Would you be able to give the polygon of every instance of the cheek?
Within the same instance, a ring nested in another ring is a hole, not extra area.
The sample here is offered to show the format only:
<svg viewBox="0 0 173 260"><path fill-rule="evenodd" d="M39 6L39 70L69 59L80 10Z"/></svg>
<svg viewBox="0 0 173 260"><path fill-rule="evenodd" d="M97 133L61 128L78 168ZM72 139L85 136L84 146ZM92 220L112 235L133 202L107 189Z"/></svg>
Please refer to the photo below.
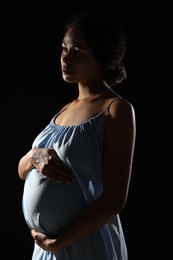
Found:
<svg viewBox="0 0 173 260"><path fill-rule="evenodd" d="M101 66L95 63L91 62L87 63L83 66L82 70L83 69L85 73L90 73L92 76L92 74L96 74L96 73L101 71Z"/></svg>

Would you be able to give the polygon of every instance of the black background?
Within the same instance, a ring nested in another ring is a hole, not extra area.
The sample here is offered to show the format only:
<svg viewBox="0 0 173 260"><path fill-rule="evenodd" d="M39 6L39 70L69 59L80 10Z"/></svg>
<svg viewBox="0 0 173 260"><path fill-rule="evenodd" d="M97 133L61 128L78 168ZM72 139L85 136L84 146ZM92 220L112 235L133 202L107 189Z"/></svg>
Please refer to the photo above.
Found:
<svg viewBox="0 0 173 260"><path fill-rule="evenodd" d="M58 35L62 24L68 16L80 9L84 9L85 5L75 5L68 4L64 5L59 3L55 5L33 4L0 4L0 50L1 72L0 82L1 88L1 135L2 139L1 146L1 240L1 247L7 259L14 258L24 260L31 259L33 245L29 230L24 221L22 211L22 202L23 182L18 178L17 165L20 157L30 149L33 139L45 126L62 105L74 98L77 90L75 86L66 84L62 81L59 63L60 40ZM129 260L169 260L172 254L171 250L172 220L171 216L172 206L172 129L172 103L173 47L172 32L173 12L135 11L127 11L120 8L118 12L128 35L128 53L127 58L128 80L117 92L133 103L136 112L137 134L132 177L128 200L125 208L121 215L129 253Z"/></svg>

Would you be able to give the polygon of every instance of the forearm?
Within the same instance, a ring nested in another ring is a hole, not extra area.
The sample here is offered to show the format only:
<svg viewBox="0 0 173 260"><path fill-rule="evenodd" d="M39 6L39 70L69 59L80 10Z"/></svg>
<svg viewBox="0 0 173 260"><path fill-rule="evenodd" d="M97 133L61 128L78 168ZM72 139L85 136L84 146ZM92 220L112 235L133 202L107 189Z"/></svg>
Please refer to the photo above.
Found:
<svg viewBox="0 0 173 260"><path fill-rule="evenodd" d="M106 223L110 221L118 212L118 209L116 213L116 211L107 206L107 203L105 203L104 199L100 198L97 200L87 209L76 218L67 226L61 231L59 236L58 237L58 238L52 246L52 251L59 251L68 246L86 237L92 233L95 232L102 226Z"/></svg>
<svg viewBox="0 0 173 260"><path fill-rule="evenodd" d="M34 167L33 163L32 165L32 159L31 161L33 150L32 152L32 148L28 153L21 158L18 165L18 171L19 177L23 180L25 179L29 171L31 171Z"/></svg>

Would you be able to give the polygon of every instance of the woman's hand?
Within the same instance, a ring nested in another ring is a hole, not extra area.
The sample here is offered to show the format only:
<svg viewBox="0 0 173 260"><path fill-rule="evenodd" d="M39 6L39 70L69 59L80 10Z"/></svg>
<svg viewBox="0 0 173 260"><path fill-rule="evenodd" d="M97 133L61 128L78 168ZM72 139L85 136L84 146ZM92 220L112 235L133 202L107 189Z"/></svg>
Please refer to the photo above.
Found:
<svg viewBox="0 0 173 260"><path fill-rule="evenodd" d="M58 156L54 149L42 148L34 148L33 151L31 159L31 161L34 166L37 170L37 171L41 173L45 176L49 178L58 183L65 183L69 184L74 182L76 180L75 176L73 172L68 166L64 164L60 158Z"/></svg>
<svg viewBox="0 0 173 260"><path fill-rule="evenodd" d="M54 247L55 249L55 242L57 242L57 239L51 238L49 237L45 234L41 232L37 232L37 231L33 229L32 231L31 229L31 235L33 238L35 243L41 247L43 249L47 251L55 252ZM57 249L56 250L57 252Z"/></svg>

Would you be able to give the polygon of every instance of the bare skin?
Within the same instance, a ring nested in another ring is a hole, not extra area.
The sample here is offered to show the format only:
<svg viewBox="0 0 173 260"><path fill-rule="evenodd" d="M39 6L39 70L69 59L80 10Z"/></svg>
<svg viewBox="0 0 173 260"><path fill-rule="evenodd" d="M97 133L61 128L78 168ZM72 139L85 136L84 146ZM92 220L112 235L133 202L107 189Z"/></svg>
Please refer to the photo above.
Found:
<svg viewBox="0 0 173 260"><path fill-rule="evenodd" d="M25 179L29 171L31 171L34 167L39 172L48 177L54 181L58 183L65 183L69 184L76 180L73 171L63 163L57 155L57 154L54 149L42 148L33 148L23 157L22 157L19 163L18 171L21 179Z"/></svg>
<svg viewBox="0 0 173 260"><path fill-rule="evenodd" d="M105 81L101 66L94 57L82 35L76 28L70 28L66 33L63 40L62 46L61 63L63 80L69 83L77 83L79 93L77 98L71 103L62 108L62 112L56 119L56 124L61 125L76 125L82 123L101 112L109 104L111 100L115 99L110 106L108 111L105 112L104 152L103 157L103 191L100 197L93 202L90 206L62 230L58 238L52 238L47 234L42 233L36 230L32 230L31 234L34 240L39 246L48 251L57 252L87 236L99 229L103 225L113 218L117 214L121 212L125 205L127 199L132 167L136 131L135 120L135 115L133 107L129 102L120 97L108 87ZM54 181L72 183L75 179L73 172L64 165L52 149L46 149L32 149L20 160L18 168L19 175L21 179L25 179L29 171L34 167L41 173L53 179Z"/></svg>

